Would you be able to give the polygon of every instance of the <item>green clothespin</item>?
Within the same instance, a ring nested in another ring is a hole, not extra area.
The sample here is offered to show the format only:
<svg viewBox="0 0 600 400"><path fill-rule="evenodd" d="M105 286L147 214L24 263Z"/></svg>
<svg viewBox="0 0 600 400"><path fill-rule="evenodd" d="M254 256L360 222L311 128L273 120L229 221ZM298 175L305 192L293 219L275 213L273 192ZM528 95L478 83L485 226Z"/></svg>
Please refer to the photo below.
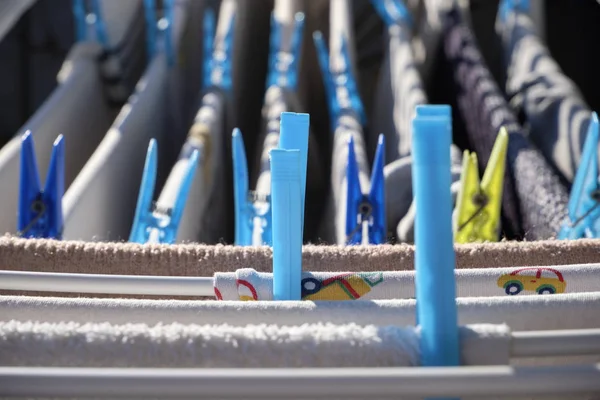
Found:
<svg viewBox="0 0 600 400"><path fill-rule="evenodd" d="M508 132L502 127L496 139L487 167L480 183L477 155L466 150L464 153L461 180L456 209L457 213L454 236L455 243L489 242L497 242L499 237L501 208L508 141Z"/></svg>

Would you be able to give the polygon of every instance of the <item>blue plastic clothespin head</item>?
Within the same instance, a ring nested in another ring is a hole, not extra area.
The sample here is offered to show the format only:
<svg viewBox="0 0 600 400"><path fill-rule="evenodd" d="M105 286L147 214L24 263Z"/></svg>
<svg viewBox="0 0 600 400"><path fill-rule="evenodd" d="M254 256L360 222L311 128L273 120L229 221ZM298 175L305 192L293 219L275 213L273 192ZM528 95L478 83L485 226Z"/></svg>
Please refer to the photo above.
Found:
<svg viewBox="0 0 600 400"><path fill-rule="evenodd" d="M382 244L386 242L387 236L387 231L385 207L385 184L383 171L385 163L385 140L384 135L380 135L378 141L371 177L371 186L368 194L363 194L360 184L358 164L356 158L353 139L351 135L348 144L347 187L346 232L346 244L363 244L363 228L366 223L368 230L368 244Z"/></svg>
<svg viewBox="0 0 600 400"><path fill-rule="evenodd" d="M530 0L501 0L499 8L500 20L505 21L510 11L516 11L528 14L530 11Z"/></svg>
<svg viewBox="0 0 600 400"><path fill-rule="evenodd" d="M568 220L564 222L557 238L562 239L600 238L600 190L598 156L598 146L600 134L600 127L597 113L593 112L591 117L579 167L575 176L568 205Z"/></svg>
<svg viewBox="0 0 600 400"><path fill-rule="evenodd" d="M167 210L155 208L153 198L157 169L157 144L155 139L151 139L148 147L142 180L132 229L130 235L129 241L136 243L160 243L171 244L176 240L177 232L197 167L199 154L195 149L190 158L173 207Z"/></svg>
<svg viewBox="0 0 600 400"><path fill-rule="evenodd" d="M292 29L291 40L287 44L283 42L284 34L284 28L273 13L271 17L271 28L272 26L270 41L269 70L267 81L267 88L275 85L295 91L297 86L299 70L299 62L301 51L305 17L303 13L296 13Z"/></svg>
<svg viewBox="0 0 600 400"><path fill-rule="evenodd" d="M73 12L75 20L76 32L76 37L77 41L97 41L104 47L108 47L108 40L104 21L99 2L99 0L73 0Z"/></svg>
<svg viewBox="0 0 600 400"><path fill-rule="evenodd" d="M247 161L242 134L240 130L236 128L233 132L232 139L233 172L234 184L235 242L235 244L240 246L263 245L272 245L272 214L270 205L271 201L270 196L264 199L256 199L249 189L249 183ZM261 243L254 243L253 238L255 223L260 223L261 235ZM255 205L255 200L260 200L259 204Z"/></svg>
<svg viewBox="0 0 600 400"><path fill-rule="evenodd" d="M388 27L402 23L412 27L413 22L412 17L408 9L402 0L371 0L371 3L380 17Z"/></svg>
<svg viewBox="0 0 600 400"><path fill-rule="evenodd" d="M359 119L361 124L365 125L367 120L363 105L359 94L357 85L351 70L351 64L346 39L342 38L341 55L344 61L342 66L339 70L331 71L328 52L321 32L313 32L313 38L317 52L320 67L328 99L329 110L331 115L332 131L334 131L340 116L345 113L354 113Z"/></svg>
<svg viewBox="0 0 600 400"><path fill-rule="evenodd" d="M229 93L231 92L233 87L232 66L234 43L235 13L231 14L229 20L225 21L228 25L223 35L215 35L219 27L215 24L215 12L211 9L207 9L204 14L203 27L204 36L203 51L203 90L212 87L217 87ZM223 23L220 17L219 24Z"/></svg>
<svg viewBox="0 0 600 400"><path fill-rule="evenodd" d="M173 65L175 58L173 31L174 15L174 0L163 0L163 8L162 10L163 16L157 20L156 0L144 0L144 5L147 34L147 51L148 59L151 60L157 54L163 52L166 54L168 65Z"/></svg>
<svg viewBox="0 0 600 400"><path fill-rule="evenodd" d="M42 191L39 177L32 134L28 130L22 137L20 173L19 202L17 216L17 230L19 236L27 238L44 238L61 239L63 228L62 199L64 192L64 143L63 136L59 135L53 145L50 162L47 173L44 189Z"/></svg>

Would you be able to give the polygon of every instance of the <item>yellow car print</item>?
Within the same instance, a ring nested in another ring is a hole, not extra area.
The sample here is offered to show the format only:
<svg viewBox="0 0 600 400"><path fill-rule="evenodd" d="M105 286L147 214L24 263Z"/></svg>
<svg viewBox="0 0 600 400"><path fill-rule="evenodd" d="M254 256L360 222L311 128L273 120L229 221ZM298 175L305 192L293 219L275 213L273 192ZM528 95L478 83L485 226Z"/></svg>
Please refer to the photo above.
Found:
<svg viewBox="0 0 600 400"><path fill-rule="evenodd" d="M498 287L503 288L507 295L516 295L523 291L531 291L540 294L551 294L564 293L566 289L566 283L562 275L559 271L549 268L523 268L501 276L497 281ZM543 275L546 270L547 273Z"/></svg>

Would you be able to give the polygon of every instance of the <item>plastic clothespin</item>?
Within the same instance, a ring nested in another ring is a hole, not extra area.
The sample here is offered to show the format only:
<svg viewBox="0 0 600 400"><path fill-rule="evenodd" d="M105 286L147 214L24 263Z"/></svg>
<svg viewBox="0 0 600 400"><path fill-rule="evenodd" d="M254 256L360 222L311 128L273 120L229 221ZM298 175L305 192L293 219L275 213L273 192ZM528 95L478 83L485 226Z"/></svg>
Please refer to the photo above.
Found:
<svg viewBox="0 0 600 400"><path fill-rule="evenodd" d="M232 146L234 181L235 233L235 244L243 246L258 245L266 245L271 246L273 242L272 221L272 196L256 200L249 190L249 183L247 161L243 139L241 132L237 128L233 130L232 141ZM298 150L300 155L300 166L301 194L299 198L301 202L301 233L303 233L308 151L309 129L310 118L308 114L301 113L283 112L281 116L279 144L279 149L286 150ZM256 221L260 222L261 232L261 243L253 243L253 232Z"/></svg>
<svg viewBox="0 0 600 400"><path fill-rule="evenodd" d="M371 186L368 194L363 194L360 184L358 164L356 158L353 139L350 135L348 146L347 183L346 233L346 245L363 244L363 227L367 223L368 233L368 244L382 244L386 242L387 236L387 229L385 207L385 183L384 176L385 154L385 140L384 135L379 135L377 147L370 180Z"/></svg>
<svg viewBox="0 0 600 400"><path fill-rule="evenodd" d="M248 167L243 138L240 130L236 128L233 132L232 137L232 146L234 189L235 235L235 244L241 246L249 246L253 245L253 234L255 223L255 219L259 221L261 228L261 245L271 245L272 241L272 232L271 201L270 197L261 200L263 207L255 207L254 196L250 193L249 186L249 182Z"/></svg>
<svg viewBox="0 0 600 400"><path fill-rule="evenodd" d="M215 24L215 12L211 9L207 9L204 15L203 28L204 32L203 57L203 88L216 87L224 90L229 93L232 89L233 84L232 69L234 34L235 12L231 14L230 18L227 22L228 26L223 35L217 36L216 32L220 28Z"/></svg>
<svg viewBox="0 0 600 400"><path fill-rule="evenodd" d="M400 23L404 23L412 26L413 22L412 17L408 9L402 0L371 0L371 4L387 26L389 27Z"/></svg>
<svg viewBox="0 0 600 400"><path fill-rule="evenodd" d="M63 227L62 199L64 192L64 140L62 135L58 136L53 145L52 153L43 191L41 187L34 146L33 138L29 130L22 136L21 153L19 199L17 219L17 226L18 236L29 238L42 238L61 239Z"/></svg>
<svg viewBox="0 0 600 400"><path fill-rule="evenodd" d="M164 51L167 57L168 65L174 65L175 57L173 38L174 8L174 0L163 0L163 17L157 20L156 5L156 0L144 0L145 17L146 21L147 37L147 47L148 59L150 60L159 52Z"/></svg>
<svg viewBox="0 0 600 400"><path fill-rule="evenodd" d="M352 113L356 115L362 125L366 125L366 116L362 102L360 98L356 82L351 71L351 65L347 47L347 41L343 38L341 50L344 62L342 67L336 71L331 71L328 52L321 32L313 32L313 38L316 48L320 67L328 99L329 108L331 116L332 132L337 127L340 116L345 113Z"/></svg>
<svg viewBox="0 0 600 400"><path fill-rule="evenodd" d="M461 181L457 201L457 218L454 236L456 243L485 242L485 241L494 242L498 241L500 226L501 209L508 140L508 132L502 127L496 139L487 167L480 183L477 155L466 150L463 154L463 159Z"/></svg>
<svg viewBox="0 0 600 400"><path fill-rule="evenodd" d="M275 149L270 151L271 175L271 189L273 205L273 297L275 301L288 300L301 300L302 250L302 225L301 211L303 204L301 200L302 192L301 161L302 157L299 150L291 150Z"/></svg>
<svg viewBox="0 0 600 400"><path fill-rule="evenodd" d="M579 167L576 173L572 188L568 205L568 220L563 223L558 236L559 239L567 239L596 238L600 237L600 189L598 159L598 144L600 133L600 127L597 113L593 112L591 118L585 142Z"/></svg>
<svg viewBox="0 0 600 400"><path fill-rule="evenodd" d="M290 42L288 49L284 48L283 37L283 26L275 17L274 12L271 17L271 30L270 43L269 66L269 72L267 78L267 88L275 85L292 90L296 90L298 80L299 64L302 42L305 18L304 13L296 13Z"/></svg>
<svg viewBox="0 0 600 400"><path fill-rule="evenodd" d="M108 47L108 40L106 30L106 28L102 14L99 0L73 0L73 11L75 19L77 41L89 41L87 40L97 41L104 47ZM90 2L92 6L88 8Z"/></svg>
<svg viewBox="0 0 600 400"><path fill-rule="evenodd" d="M450 157L450 148L452 140L451 119L441 113L442 109L435 110L424 106L418 106L413 120L412 163L412 182L416 205L415 234L415 256L417 313L421 331L421 366L458 366L460 362L455 280L455 256L453 244Z"/></svg>
<svg viewBox="0 0 600 400"><path fill-rule="evenodd" d="M501 0L499 6L500 21L505 21L508 15L511 10L516 10L520 12L528 14L530 11L530 0Z"/></svg>
<svg viewBox="0 0 600 400"><path fill-rule="evenodd" d="M177 232L197 167L199 154L198 150L194 150L188 162L187 168L172 209L157 209L153 203L153 198L157 169L157 144L155 139L151 139L148 147L140 190L138 198L134 220L129 240L131 242L144 244L149 243L157 243L172 244L176 239Z"/></svg>

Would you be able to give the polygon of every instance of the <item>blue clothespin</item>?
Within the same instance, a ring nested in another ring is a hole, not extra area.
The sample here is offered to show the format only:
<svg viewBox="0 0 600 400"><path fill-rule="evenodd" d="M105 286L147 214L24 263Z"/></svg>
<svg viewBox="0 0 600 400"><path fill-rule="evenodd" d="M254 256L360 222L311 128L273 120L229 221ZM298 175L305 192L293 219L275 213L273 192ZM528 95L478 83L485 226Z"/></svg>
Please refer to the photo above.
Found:
<svg viewBox="0 0 600 400"><path fill-rule="evenodd" d="M194 150L188 162L187 168L172 210L157 209L153 204L153 197L157 168L157 147L156 140L152 139L149 144L143 174L133 225L130 236L129 241L142 244L149 243L160 243L171 244L176 240L177 232L197 167L199 154L198 150Z"/></svg>
<svg viewBox="0 0 600 400"><path fill-rule="evenodd" d="M384 135L379 135L377 147L370 180L371 186L368 194L363 194L359 179L359 171L354 146L354 142L351 135L348 145L349 149L348 153L347 176L346 244L363 244L363 233L362 229L365 223L368 224L368 244L382 244L386 242L387 236L387 231L385 207L385 183L383 170L385 163L385 140Z"/></svg>
<svg viewBox="0 0 600 400"><path fill-rule="evenodd" d="M499 7L499 13L501 21L505 21L510 11L518 11L527 14L530 12L530 0L501 0Z"/></svg>
<svg viewBox="0 0 600 400"><path fill-rule="evenodd" d="M343 39L341 51L344 62L342 67L336 71L331 71L328 52L321 32L313 32L313 38L316 48L320 67L323 77L325 87L328 99L328 103L331 116L332 130L333 132L337 126L341 115L347 113L352 113L356 115L362 125L366 125L366 116L362 102L360 98L356 82L351 71L351 65L346 40Z"/></svg>
<svg viewBox="0 0 600 400"><path fill-rule="evenodd" d="M75 20L77 41L97 41L104 47L108 47L108 42L106 28L100 7L99 0L73 0L73 11ZM88 3L91 3L90 11L87 10Z"/></svg>
<svg viewBox="0 0 600 400"><path fill-rule="evenodd" d="M380 17L388 27L402 23L412 26L413 22L412 17L408 9L402 0L371 0L371 3Z"/></svg>
<svg viewBox="0 0 600 400"><path fill-rule="evenodd" d="M147 53L149 61L158 53L164 51L167 57L168 65L174 65L175 57L173 38L174 8L174 0L163 0L163 17L157 21L156 10L156 0L144 0L144 5L147 34Z"/></svg>
<svg viewBox="0 0 600 400"><path fill-rule="evenodd" d="M17 218L17 226L18 236L29 238L41 238L62 239L63 226L62 199L64 192L64 143L63 136L59 135L54 143L44 188L42 191L41 187L34 146L33 138L29 130L22 136L21 153L19 199Z"/></svg>
<svg viewBox="0 0 600 400"><path fill-rule="evenodd" d="M558 239L600 238L600 190L598 156L598 144L600 133L598 115L594 112L591 117L579 167L576 173L572 188L568 205L568 219L562 226L559 233Z"/></svg>
<svg viewBox="0 0 600 400"><path fill-rule="evenodd" d="M271 20L270 53L269 56L269 72L267 78L267 88L275 85L295 91L297 86L299 69L299 65L305 17L303 13L297 13L295 17L289 49L285 49L282 42L283 34L283 26L272 13Z"/></svg>
<svg viewBox="0 0 600 400"><path fill-rule="evenodd" d="M253 245L253 233L256 220L260 221L262 231L261 238L262 244L271 246L272 240L272 232L271 201L270 196L261 200L261 207L255 207L255 199L249 189L249 182L247 161L243 138L240 130L236 128L233 132L232 137L233 170L234 186L235 240L235 245L245 246L249 246Z"/></svg>
<svg viewBox="0 0 600 400"><path fill-rule="evenodd" d="M236 127L232 135L232 147L234 182L235 244L243 246L258 245L266 245L270 246L273 244L272 215L273 200L271 195L261 199L256 199L249 189L249 183L247 161L243 139L241 132ZM283 112L280 119L280 134L278 148L284 150L298 150L301 164L300 168L301 192L299 199L301 203L301 233L303 233L308 151L309 129L309 115L303 113ZM261 225L261 243L254 243L253 236L254 227L257 220Z"/></svg>
<svg viewBox="0 0 600 400"><path fill-rule="evenodd" d="M270 151L271 175L271 188L273 207L273 298L278 301L285 300L301 300L302 250L302 222L301 211L303 207L302 196L302 171L301 162L302 157L299 150L291 150L275 149Z"/></svg>
<svg viewBox="0 0 600 400"><path fill-rule="evenodd" d="M217 87L230 93L233 85L232 70L234 35L234 24L236 16L234 12L226 22L228 25L224 35L217 37L215 33L218 29L215 25L215 12L211 9L207 9L204 15L203 28L204 32L203 77L203 88Z"/></svg>
<svg viewBox="0 0 600 400"><path fill-rule="evenodd" d="M421 366L460 366L455 279L455 255L453 246L451 180L450 163L450 148L452 140L452 131L449 110L435 109L430 106L418 106L413 120L412 163L412 182L416 205L415 234L415 256L417 313L421 331Z"/></svg>

